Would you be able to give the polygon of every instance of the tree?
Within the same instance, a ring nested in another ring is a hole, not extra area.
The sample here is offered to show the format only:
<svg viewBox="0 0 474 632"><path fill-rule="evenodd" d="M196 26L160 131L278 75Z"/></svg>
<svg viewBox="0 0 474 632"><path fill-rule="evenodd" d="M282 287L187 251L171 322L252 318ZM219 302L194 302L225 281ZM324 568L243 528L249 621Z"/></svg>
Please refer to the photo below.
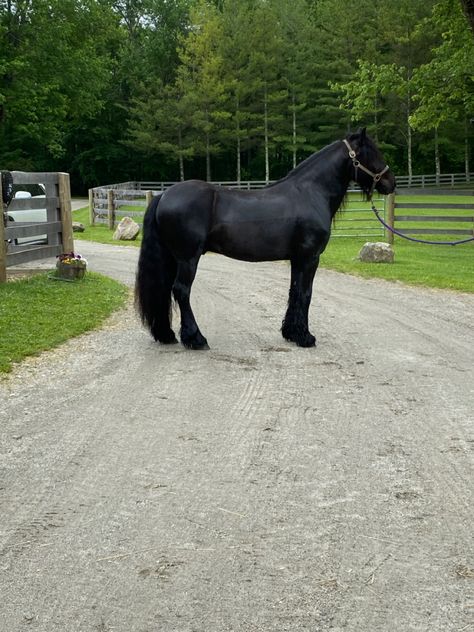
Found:
<svg viewBox="0 0 474 632"><path fill-rule="evenodd" d="M474 73L472 63L474 56L474 41L465 27L465 21L459 5L454 5L448 0L441 0L435 6L431 18L425 22L425 28L438 30L441 34L442 43L434 49L432 61L421 66L415 71L413 79L417 92L415 96L417 108L410 118L411 124L417 129L424 131L433 131L435 138L435 167L438 176L441 170L439 144L439 130L443 123L457 121L464 132L464 156L466 173L469 174L469 157L470 153L469 136L467 121L474 111Z"/></svg>
<svg viewBox="0 0 474 632"><path fill-rule="evenodd" d="M16 167L31 168L36 160L39 166L64 156L68 135L78 121L94 117L103 105L102 97L110 69L110 59L104 55L104 25L110 23L110 13L92 0L85 0L79 4L71 0L37 0L36 1L8 2L0 12L3 59L0 86L2 113L0 124L0 141L3 162L15 163Z"/></svg>
<svg viewBox="0 0 474 632"><path fill-rule="evenodd" d="M187 122L194 131L193 146L195 155L205 155L206 167L206 179L211 181L211 156L220 152L220 146L216 141L220 122L229 117L224 107L225 95L222 79L222 59L219 53L218 43L222 33L222 24L219 11L201 0L191 12L191 22L193 26L184 39L179 49L180 65L177 73L176 86L179 93L183 95L183 111L189 118Z"/></svg>
<svg viewBox="0 0 474 632"><path fill-rule="evenodd" d="M157 81L144 83L138 96L133 98L130 111L129 137L125 142L131 148L141 153L149 160L154 160L156 165L163 162L176 161L179 166L179 180L185 180L185 160L191 158L194 154L190 125L186 125L186 121L190 122L191 116L184 111L186 104L176 85L165 86Z"/></svg>

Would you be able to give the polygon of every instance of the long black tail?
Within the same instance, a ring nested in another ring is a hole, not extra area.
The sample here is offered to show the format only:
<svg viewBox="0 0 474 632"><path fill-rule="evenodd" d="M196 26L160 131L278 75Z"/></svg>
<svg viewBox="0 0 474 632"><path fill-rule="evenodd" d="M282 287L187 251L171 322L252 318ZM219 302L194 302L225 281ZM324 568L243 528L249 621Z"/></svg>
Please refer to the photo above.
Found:
<svg viewBox="0 0 474 632"><path fill-rule="evenodd" d="M160 243L156 213L161 195L153 198L146 211L143 224L143 237L139 257L135 288L135 303L143 323L150 331L154 339L167 344L177 342L175 335L171 327L171 311L172 287L177 271L176 262L167 248Z"/></svg>

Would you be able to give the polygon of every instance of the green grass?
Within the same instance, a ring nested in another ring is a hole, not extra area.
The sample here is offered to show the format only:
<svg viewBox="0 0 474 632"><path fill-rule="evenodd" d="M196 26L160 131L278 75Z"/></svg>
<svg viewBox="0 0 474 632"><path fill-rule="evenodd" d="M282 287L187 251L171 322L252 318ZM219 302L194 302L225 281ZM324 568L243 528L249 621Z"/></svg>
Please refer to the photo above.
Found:
<svg viewBox="0 0 474 632"><path fill-rule="evenodd" d="M398 281L415 285L469 292L474 292L474 242L454 246L420 244L408 241L396 236L394 242L395 262L391 264L378 264L364 263L357 260L358 252L366 241L387 241L371 210L356 211L352 209L368 208L367 203L360 203L355 197L336 218L335 230L328 246L322 257L321 266L367 278L379 278L391 281ZM397 202L438 203L442 202L457 203L473 203L473 198L464 196L397 196ZM420 209L397 209L397 215L438 215L473 216L473 209L425 209L421 206ZM445 229L454 228L472 230L473 226L470 222L455 223L449 222L397 222L395 228L440 228ZM428 235L413 235L421 239L444 241L453 241L467 237L466 235ZM339 237L338 234L346 234L361 226L369 226L371 234L364 237ZM375 203L378 209L383 210L382 203Z"/></svg>
<svg viewBox="0 0 474 632"><path fill-rule="evenodd" d="M355 196L351 196L345 210L337 216L332 238L322 258L321 266L367 278L379 278L391 281L398 281L409 284L468 292L474 292L474 242L456 246L429 245L412 243L396 236L394 245L395 259L394 264L371 264L358 261L357 256L360 249L366 241L386 241L379 224L366 202L362 202ZM74 219L83 222L87 229L83 234L75 233L75 237L106 243L140 245L140 236L133 242L121 242L112 240L112 232L104 225L90 227L88 221L88 209L74 212ZM472 203L472 198L460 197L420 196L405 197L398 196L397 201L414 202L438 202L442 200L450 202ZM447 228L453 226L459 228L473 228L469 223L458 224L444 223L432 224L417 222L416 228L429 227ZM357 232L363 226L369 226L369 235L362 237L341 237L337 235ZM465 211L454 210L441 212L443 214L451 213L456 215L473 214L472 209ZM439 236L440 240L455 240L462 236ZM430 209L419 212L435 216L437 211ZM415 214L413 210L400 210L399 213L404 215ZM420 235L416 237L432 239L431 235ZM404 223L397 227L407 227ZM382 206L377 202L378 209Z"/></svg>
<svg viewBox="0 0 474 632"><path fill-rule="evenodd" d="M12 364L26 357L54 347L74 336L79 335L100 325L111 312L123 305L128 295L128 289L123 285L111 279L95 273L87 272L83 280L71 283L49 279L47 272L26 279L0 284L0 374L11 371Z"/></svg>
<svg viewBox="0 0 474 632"><path fill-rule="evenodd" d="M474 242L454 247L450 246L414 244L396 237L394 246L395 260L394 264L385 264L363 263L357 259L358 252L366 241L374 241L373 239L359 238L339 238L333 237L321 259L321 266L327 268L368 278L377 278L393 281L399 281L410 284L438 288L469 292L474 292Z"/></svg>
<svg viewBox="0 0 474 632"><path fill-rule="evenodd" d="M87 207L73 212L73 221L81 222L85 227L85 233L74 232L74 241L83 239L96 242L117 245L140 245L139 237L134 241L122 241L113 239L113 232L108 228L107 224L98 224L91 226L89 222L89 211Z"/></svg>

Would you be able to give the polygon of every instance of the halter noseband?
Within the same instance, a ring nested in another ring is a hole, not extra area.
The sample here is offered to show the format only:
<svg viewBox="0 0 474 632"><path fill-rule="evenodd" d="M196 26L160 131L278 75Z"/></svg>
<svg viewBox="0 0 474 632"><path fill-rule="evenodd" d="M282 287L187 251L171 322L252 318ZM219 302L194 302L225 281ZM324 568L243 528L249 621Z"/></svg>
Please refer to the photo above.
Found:
<svg viewBox="0 0 474 632"><path fill-rule="evenodd" d="M357 159L357 154L352 148L347 140L343 138L343 142L346 146L348 150L349 156L351 158L353 165L355 169L355 179L357 182L357 170L359 169L371 176L373 180L371 188L369 194L370 199L376 184L381 178L389 169L389 167L387 164L379 173L375 173L370 170L360 163Z"/></svg>

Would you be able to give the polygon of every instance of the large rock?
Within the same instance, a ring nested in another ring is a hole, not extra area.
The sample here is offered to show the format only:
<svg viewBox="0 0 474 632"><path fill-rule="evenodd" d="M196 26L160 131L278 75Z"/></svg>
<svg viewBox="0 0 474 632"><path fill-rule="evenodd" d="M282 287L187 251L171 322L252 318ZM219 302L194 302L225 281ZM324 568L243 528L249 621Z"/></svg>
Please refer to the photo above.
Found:
<svg viewBox="0 0 474 632"><path fill-rule="evenodd" d="M361 249L358 256L360 261L374 263L393 263L394 259L394 250L390 244L383 242L367 242Z"/></svg>
<svg viewBox="0 0 474 632"><path fill-rule="evenodd" d="M73 232L81 232L81 233L85 231L85 228L83 224L79 222L75 221L73 221L72 224Z"/></svg>
<svg viewBox="0 0 474 632"><path fill-rule="evenodd" d="M113 235L113 239L118 240L135 240L138 235L140 231L140 226L129 217L124 217L117 226L117 227Z"/></svg>

